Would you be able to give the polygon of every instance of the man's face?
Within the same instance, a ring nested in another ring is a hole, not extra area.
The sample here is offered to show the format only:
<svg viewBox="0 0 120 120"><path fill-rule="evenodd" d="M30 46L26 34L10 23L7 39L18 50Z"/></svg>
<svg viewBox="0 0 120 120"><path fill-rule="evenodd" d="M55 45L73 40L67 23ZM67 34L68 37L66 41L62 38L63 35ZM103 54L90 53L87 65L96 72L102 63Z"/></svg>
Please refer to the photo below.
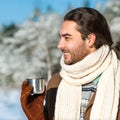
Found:
<svg viewBox="0 0 120 120"><path fill-rule="evenodd" d="M81 35L79 31L77 31L76 26L77 28L77 24L73 21L64 21L61 27L60 32L60 40L58 44L58 48L62 51L64 56L64 60L65 64L69 64L67 65L73 64L80 61L89 54L89 50L87 46L86 41L81 38Z"/></svg>

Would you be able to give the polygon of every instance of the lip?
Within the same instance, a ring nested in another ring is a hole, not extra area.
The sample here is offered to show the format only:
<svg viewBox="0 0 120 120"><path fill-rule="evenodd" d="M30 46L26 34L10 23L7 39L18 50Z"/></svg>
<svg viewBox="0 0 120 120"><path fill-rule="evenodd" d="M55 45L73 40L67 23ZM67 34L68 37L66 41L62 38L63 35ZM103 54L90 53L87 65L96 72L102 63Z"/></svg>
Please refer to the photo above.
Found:
<svg viewBox="0 0 120 120"><path fill-rule="evenodd" d="M69 54L70 53L66 52L64 54L64 58L66 58Z"/></svg>

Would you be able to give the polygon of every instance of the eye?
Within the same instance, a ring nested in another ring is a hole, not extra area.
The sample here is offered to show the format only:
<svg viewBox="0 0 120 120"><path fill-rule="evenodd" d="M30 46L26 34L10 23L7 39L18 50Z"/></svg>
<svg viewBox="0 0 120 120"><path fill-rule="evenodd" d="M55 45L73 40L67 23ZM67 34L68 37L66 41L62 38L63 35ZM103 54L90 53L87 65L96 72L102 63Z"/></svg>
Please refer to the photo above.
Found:
<svg viewBox="0 0 120 120"><path fill-rule="evenodd" d="M66 37L68 36L64 37L66 41L68 41L72 39L71 37Z"/></svg>

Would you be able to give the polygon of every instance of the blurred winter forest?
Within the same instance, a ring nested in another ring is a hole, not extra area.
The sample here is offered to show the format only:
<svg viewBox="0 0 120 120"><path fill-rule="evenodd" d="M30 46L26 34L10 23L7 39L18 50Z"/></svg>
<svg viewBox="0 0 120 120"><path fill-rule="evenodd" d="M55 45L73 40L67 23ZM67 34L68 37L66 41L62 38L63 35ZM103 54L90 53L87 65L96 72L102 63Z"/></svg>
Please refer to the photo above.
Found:
<svg viewBox="0 0 120 120"><path fill-rule="evenodd" d="M57 44L59 40L59 36L58 36L60 25L62 21L63 17L53 12L52 12L48 14L43 14L37 9L35 9L31 15L28 19L28 20L18 25L13 24L7 25L3 25L1 30L0 33L0 86L17 87L22 83L22 81L29 77L43 77L47 80L50 78L53 73L60 70L59 64L60 58L60 52L57 48ZM106 5L105 9L104 10L99 8L99 11L104 14L107 19L112 33L114 43L120 40L120 0L116 0L112 1L109 0Z"/></svg>
<svg viewBox="0 0 120 120"><path fill-rule="evenodd" d="M50 15L45 15L41 13L36 9L28 20L23 23L19 25L16 25L12 24L8 26L3 26L2 30L0 34L0 85L5 86L12 86L10 85L19 86L20 82L22 81L29 77L45 77L43 78L48 79L52 76L51 75L55 70L59 69L59 58L60 54L58 50L57 51L58 36L58 32L60 24L61 18L60 16L54 13L48 14Z"/></svg>

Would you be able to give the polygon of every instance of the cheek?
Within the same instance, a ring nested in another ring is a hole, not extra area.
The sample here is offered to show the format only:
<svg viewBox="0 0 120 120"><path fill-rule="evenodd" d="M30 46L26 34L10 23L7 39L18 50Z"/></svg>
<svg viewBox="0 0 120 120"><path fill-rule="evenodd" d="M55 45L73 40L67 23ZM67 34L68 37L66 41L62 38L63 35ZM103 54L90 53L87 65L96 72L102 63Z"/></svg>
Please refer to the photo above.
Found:
<svg viewBox="0 0 120 120"><path fill-rule="evenodd" d="M76 43L77 44L72 44L69 48L71 47L71 50L76 52L77 51L82 51L80 50L84 48L84 44Z"/></svg>
<svg viewBox="0 0 120 120"><path fill-rule="evenodd" d="M76 41L71 43L69 45L68 43L66 47L69 52L74 54L81 54L82 49L84 51L86 48L85 42ZM79 52L80 52L81 53L79 53Z"/></svg>
<svg viewBox="0 0 120 120"><path fill-rule="evenodd" d="M71 50L73 59L81 60L82 59L88 54L88 52L87 48L83 45L78 45L80 46L76 46L72 52Z"/></svg>

